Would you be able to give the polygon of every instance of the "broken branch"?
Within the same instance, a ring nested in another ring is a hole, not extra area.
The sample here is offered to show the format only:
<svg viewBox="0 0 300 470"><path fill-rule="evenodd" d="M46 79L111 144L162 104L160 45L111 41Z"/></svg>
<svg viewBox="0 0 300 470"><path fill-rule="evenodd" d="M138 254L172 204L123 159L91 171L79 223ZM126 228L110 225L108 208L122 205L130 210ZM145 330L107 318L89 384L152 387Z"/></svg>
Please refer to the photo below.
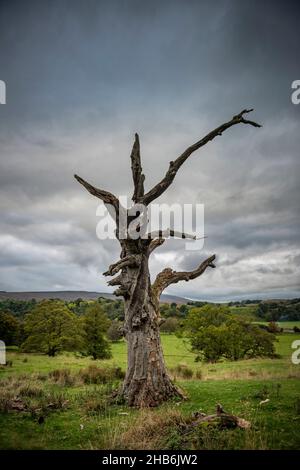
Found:
<svg viewBox="0 0 300 470"><path fill-rule="evenodd" d="M132 199L134 202L138 202L140 198L144 195L144 181L145 177L142 173L141 159L140 154L140 148L139 137L137 133L135 135L135 139L132 150L131 155L131 166L134 185L134 193Z"/></svg>
<svg viewBox="0 0 300 470"><path fill-rule="evenodd" d="M90 184L82 178L75 174L74 176L77 181L87 189L89 193L102 200L105 204L112 205L115 209L118 214L118 212L119 202L116 196L109 192L95 187Z"/></svg>
<svg viewBox="0 0 300 470"><path fill-rule="evenodd" d="M139 265L138 260L138 256L136 255L130 255L123 258L117 262L109 266L109 270L103 273L104 276L112 276L116 274L120 270L126 267L136 267Z"/></svg>

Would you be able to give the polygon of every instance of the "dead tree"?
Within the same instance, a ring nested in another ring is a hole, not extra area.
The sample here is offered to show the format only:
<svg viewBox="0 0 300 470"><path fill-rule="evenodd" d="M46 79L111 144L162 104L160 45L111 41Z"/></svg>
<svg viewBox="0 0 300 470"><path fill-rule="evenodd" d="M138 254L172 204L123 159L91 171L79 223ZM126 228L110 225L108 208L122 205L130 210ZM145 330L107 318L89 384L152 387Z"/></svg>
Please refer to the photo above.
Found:
<svg viewBox="0 0 300 470"><path fill-rule="evenodd" d="M118 286L115 294L124 298L125 308L124 335L128 345L128 363L126 376L120 394L128 405L141 407L155 406L173 397L181 395L180 391L173 385L167 373L162 352L159 330L160 317L159 310L159 301L162 291L172 284L183 280L188 281L196 278L205 272L208 267L214 268L215 254L204 260L194 271L177 272L169 268L162 270L151 286L148 262L150 254L165 242L164 233L160 231L148 235L146 239L141 237L133 239L128 233L127 238L120 237L120 212L122 208L117 197L110 192L96 188L75 174L76 179L93 195L102 200L109 210L110 214L114 213L116 224L116 236L121 246L121 253L120 260L110 266L104 274L106 276L118 275L107 283L111 286ZM258 123L248 120L243 116L251 111L246 109L221 125L197 142L190 146L175 160L170 162L168 170L162 180L146 193L144 189L144 182L145 178L142 172L139 137L136 133L131 156L131 165L134 188L132 199L134 204L141 204L146 208L171 185L179 169L192 153L199 149L231 127L237 124L248 124L255 127L260 127ZM128 227L133 218L128 216L127 221ZM175 236L175 232L170 229L169 234ZM187 235L182 234L182 239Z"/></svg>

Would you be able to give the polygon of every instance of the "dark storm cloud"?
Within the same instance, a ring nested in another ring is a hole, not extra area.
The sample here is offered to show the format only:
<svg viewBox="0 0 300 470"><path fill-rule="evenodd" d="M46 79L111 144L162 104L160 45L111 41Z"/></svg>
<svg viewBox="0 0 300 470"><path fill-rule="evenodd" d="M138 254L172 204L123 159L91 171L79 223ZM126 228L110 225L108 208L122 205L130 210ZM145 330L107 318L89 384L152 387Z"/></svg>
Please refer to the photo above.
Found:
<svg viewBox="0 0 300 470"><path fill-rule="evenodd" d="M1 235L0 290L68 289L106 290L101 272L118 257L119 249L115 241L99 241L94 230L99 219L94 214L98 203L75 182L72 175L76 172L96 185L120 194L131 194L129 155L134 131L140 132L146 188L156 183L165 172L169 163L189 145L245 107L255 107L253 118L264 125L259 130L243 126L235 127L191 157L160 202L204 202L206 240L202 252L188 252L181 240L169 241L155 253L151 262L153 275L168 264L178 269L192 269L207 254L218 253L218 267L192 283L177 285L169 290L174 294L214 299L254 296L287 296L299 294L299 146L300 142L299 119L300 108L291 103L291 81L300 78L298 60L300 9L297 2L183 1L148 2L132 1L31 1L0 2L0 78L7 83L7 104L0 106L0 146L1 150L0 195Z"/></svg>

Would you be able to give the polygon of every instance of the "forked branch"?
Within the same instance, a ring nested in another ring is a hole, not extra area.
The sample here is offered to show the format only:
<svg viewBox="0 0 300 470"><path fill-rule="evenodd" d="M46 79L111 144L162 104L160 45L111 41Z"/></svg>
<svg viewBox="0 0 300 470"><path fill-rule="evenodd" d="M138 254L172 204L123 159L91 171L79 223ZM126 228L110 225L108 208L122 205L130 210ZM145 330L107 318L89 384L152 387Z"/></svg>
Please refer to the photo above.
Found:
<svg viewBox="0 0 300 470"><path fill-rule="evenodd" d="M217 136L221 136L224 131L233 126L237 124L248 124L257 128L261 127L261 125L253 121L244 118L244 115L252 111L252 109L244 109L238 114L234 116L230 121L226 122L215 129L209 133L204 137L200 140L186 149L175 161L171 161L169 165L169 169L163 179L148 192L144 196L140 201L147 205L160 196L172 183L179 169L182 165L188 158L191 154L211 141Z"/></svg>
<svg viewBox="0 0 300 470"><path fill-rule="evenodd" d="M152 291L155 296L159 297L163 290L167 288L170 284L176 283L183 280L188 281L196 278L203 274L208 267L215 268L214 260L216 256L212 255L200 264L195 270L191 271L180 272L174 271L170 268L165 268L162 272L158 274L152 286Z"/></svg>

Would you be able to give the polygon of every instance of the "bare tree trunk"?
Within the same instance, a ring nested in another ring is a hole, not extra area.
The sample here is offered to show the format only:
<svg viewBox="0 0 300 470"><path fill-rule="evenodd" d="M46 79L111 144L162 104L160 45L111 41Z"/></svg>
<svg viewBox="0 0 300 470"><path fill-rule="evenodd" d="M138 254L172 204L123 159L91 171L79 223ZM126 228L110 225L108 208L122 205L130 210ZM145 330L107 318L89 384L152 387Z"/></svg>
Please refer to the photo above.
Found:
<svg viewBox="0 0 300 470"><path fill-rule="evenodd" d="M126 279L125 283L129 286L128 296L125 296L125 315L124 332L128 347L128 366L126 376L121 391L121 395L130 406L148 407L155 406L172 397L182 397L181 393L171 382L166 370L160 339L159 324L159 304L152 294L148 264L148 254L145 248L139 256L139 266L126 268L122 274ZM124 251L123 255L128 256L128 252Z"/></svg>

